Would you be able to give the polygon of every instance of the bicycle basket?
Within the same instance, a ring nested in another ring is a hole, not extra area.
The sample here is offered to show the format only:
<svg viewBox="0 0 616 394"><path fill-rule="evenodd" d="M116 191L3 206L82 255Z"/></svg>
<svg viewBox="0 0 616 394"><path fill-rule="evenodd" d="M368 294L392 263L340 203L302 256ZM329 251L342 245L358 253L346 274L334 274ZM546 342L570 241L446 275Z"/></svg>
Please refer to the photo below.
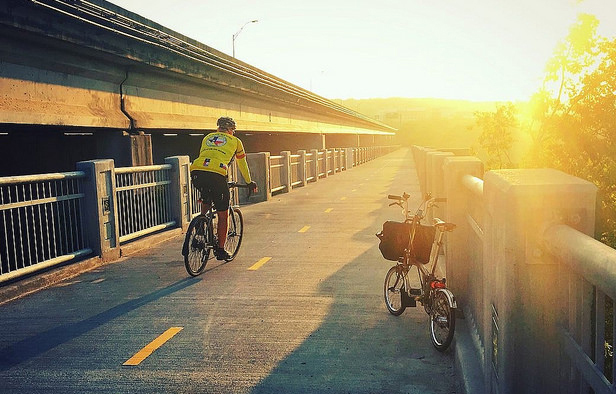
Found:
<svg viewBox="0 0 616 394"><path fill-rule="evenodd" d="M377 236L380 238L379 249L385 259L396 261L403 257L404 251L408 246L410 237L411 224L407 223L391 221L387 221L383 223L383 230ZM418 225L412 247L412 254L415 261L424 264L429 262L430 253L435 233L435 228L431 226Z"/></svg>
<svg viewBox="0 0 616 394"><path fill-rule="evenodd" d="M383 223L383 230L377 235L380 240L379 249L385 259L396 261L403 256L405 248L407 248L410 237L410 231L411 227L410 223L404 223L392 221L387 221Z"/></svg>
<svg viewBox="0 0 616 394"><path fill-rule="evenodd" d="M416 231L412 246L412 254L415 260L423 264L425 264L429 262L431 250L435 235L436 230L434 226L418 225Z"/></svg>

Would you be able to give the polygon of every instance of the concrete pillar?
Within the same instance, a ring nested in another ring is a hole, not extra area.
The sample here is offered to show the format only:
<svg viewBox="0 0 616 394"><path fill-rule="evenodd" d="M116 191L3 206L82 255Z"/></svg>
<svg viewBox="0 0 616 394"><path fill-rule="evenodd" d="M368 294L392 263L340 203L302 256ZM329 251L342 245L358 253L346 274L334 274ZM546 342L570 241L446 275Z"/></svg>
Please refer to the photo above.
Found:
<svg viewBox="0 0 616 394"><path fill-rule="evenodd" d="M317 149L311 149L312 158L311 167L311 173L314 174L314 182L318 181L319 177L318 152L320 151Z"/></svg>
<svg viewBox="0 0 616 394"><path fill-rule="evenodd" d="M564 301L556 286L559 270L557 264L544 254L541 246L544 230L552 224L564 222L587 234L593 234L594 227L596 187L591 183L556 170L546 169L489 171L485 174L483 194L486 207L484 242L484 277L480 278L486 286L484 293L484 330L486 390L505 394L539 392L546 393L559 392L559 368L569 368L559 364L559 345L557 341L558 311Z"/></svg>
<svg viewBox="0 0 616 394"><path fill-rule="evenodd" d="M247 160L251 173L252 180L256 182L258 187L258 192L252 196L250 200L247 199L245 193L240 193L240 202L261 202L271 199L270 178L270 152L262 152L258 153L247 153Z"/></svg>
<svg viewBox="0 0 616 394"><path fill-rule="evenodd" d="M445 187L443 166L445 158L454 156L453 153L435 151L437 152L431 152L427 155L427 159L429 162L427 170L427 178L430 179L431 190L427 190L432 194L432 197L441 198L445 197ZM427 212L428 218L431 221L435 216L444 220L445 208L448 202L439 202L434 208Z"/></svg>
<svg viewBox="0 0 616 394"><path fill-rule="evenodd" d="M445 195L447 202L444 221L456 224L456 229L447 235L446 261L450 263L446 267L446 274L448 285L453 291L458 301L458 305L467 313L469 285L469 281L481 277L482 251L480 235L475 234L476 229L470 224L469 220L479 221L478 225L482 224L483 220L477 216L483 216L483 199L467 189L462 180L463 176L468 174L482 179L484 171L483 163L477 157L463 156L454 156L452 157L444 157L444 175ZM469 208L474 201L481 208L481 212L474 211ZM476 310L482 305L482 298L472 300L477 303ZM480 288L484 284L474 281L474 286Z"/></svg>
<svg viewBox="0 0 616 394"><path fill-rule="evenodd" d="M153 165L153 160L151 135L143 134L132 135L125 132L116 132L112 133L102 133L102 137L96 137L97 143L97 151L98 157L104 157L113 158L116 167L126 167L146 165Z"/></svg>
<svg viewBox="0 0 616 394"><path fill-rule="evenodd" d="M434 150L434 149L418 146L414 146L413 154L415 162L416 167L416 171L419 177L420 189L423 196L429 191L427 187L427 183L426 158L427 153Z"/></svg>
<svg viewBox="0 0 616 394"><path fill-rule="evenodd" d="M327 178L328 176L329 165L328 160L328 151L329 150L325 149L322 151L323 155L323 166L324 178Z"/></svg>
<svg viewBox="0 0 616 394"><path fill-rule="evenodd" d="M283 151L279 153L282 157L282 163L283 167L281 169L281 178L282 184L287 187L283 191L283 193L288 193L292 191L291 163L291 151Z"/></svg>
<svg viewBox="0 0 616 394"><path fill-rule="evenodd" d="M81 161L76 164L77 171L84 171L86 176L83 184L84 200L84 206L82 210L84 213L83 222L85 226L85 234L88 239L88 243L93 251L105 261L112 261L120 257L118 214L118 208L116 198L115 173L114 161L110 159L102 160Z"/></svg>
<svg viewBox="0 0 616 394"><path fill-rule="evenodd" d="M299 150L298 153L299 157L298 168L299 177L299 181L301 181L301 186L305 186L307 183L307 177L306 156L306 150Z"/></svg>
<svg viewBox="0 0 616 394"><path fill-rule="evenodd" d="M190 162L188 156L174 156L165 158L165 163L170 164L172 168L170 173L171 177L171 208L172 218L183 231L187 229L191 219L190 198L191 183L190 174Z"/></svg>
<svg viewBox="0 0 616 394"><path fill-rule="evenodd" d="M345 158L346 160L345 167L347 170L353 168L354 164L353 160L354 156L353 152L353 148L345 148Z"/></svg>

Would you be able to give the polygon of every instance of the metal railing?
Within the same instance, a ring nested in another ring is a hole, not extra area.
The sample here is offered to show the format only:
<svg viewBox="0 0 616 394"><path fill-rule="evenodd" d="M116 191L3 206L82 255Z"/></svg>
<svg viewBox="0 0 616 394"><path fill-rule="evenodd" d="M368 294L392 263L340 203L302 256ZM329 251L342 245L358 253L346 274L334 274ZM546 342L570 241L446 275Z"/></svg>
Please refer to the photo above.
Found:
<svg viewBox="0 0 616 394"><path fill-rule="evenodd" d="M291 187L299 186L303 184L303 174L300 174L301 167L300 163L301 155L290 155L290 160L291 182Z"/></svg>
<svg viewBox="0 0 616 394"><path fill-rule="evenodd" d="M171 182L169 172L171 166L167 164L147 166L116 168L115 172L118 209L119 239L121 243L167 228L175 226L176 222L171 219L170 186Z"/></svg>
<svg viewBox="0 0 616 394"><path fill-rule="evenodd" d="M558 287L561 291L563 301L560 306L564 309L560 315L559 340L563 351L561 355L561 365L568 365L576 371L563 388L575 387L574 392L590 392L589 387L595 393L613 393L616 389L615 379L616 375L616 365L614 361L613 350L605 338L610 338L612 342L616 335L616 323L613 306L616 299L616 250L566 225L560 224L548 228L544 234L544 241L548 250L567 270L559 276Z"/></svg>
<svg viewBox="0 0 616 394"><path fill-rule="evenodd" d="M284 168L283 160L283 156L270 156L270 187L271 193L279 192L284 190L288 187L284 183L282 178L283 176L283 166Z"/></svg>
<svg viewBox="0 0 616 394"><path fill-rule="evenodd" d="M306 156L306 182L311 182L316 181L319 172L314 170L318 167L315 165L315 161L318 160L317 155L312 153L307 153Z"/></svg>
<svg viewBox="0 0 616 394"><path fill-rule="evenodd" d="M320 150L317 154L317 164L318 162L317 169L317 178L321 178L326 176L326 158L327 158L325 153L321 151Z"/></svg>
<svg viewBox="0 0 616 394"><path fill-rule="evenodd" d="M84 235L82 183L84 172L74 172L0 178L0 241L3 245L0 249L0 283L9 280L92 253Z"/></svg>

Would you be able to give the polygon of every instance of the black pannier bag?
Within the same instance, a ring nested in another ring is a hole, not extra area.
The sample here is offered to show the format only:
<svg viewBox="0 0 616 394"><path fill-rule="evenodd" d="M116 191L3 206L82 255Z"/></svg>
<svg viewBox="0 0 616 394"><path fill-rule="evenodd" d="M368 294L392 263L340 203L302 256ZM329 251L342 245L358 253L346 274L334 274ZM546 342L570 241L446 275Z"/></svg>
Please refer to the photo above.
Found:
<svg viewBox="0 0 616 394"><path fill-rule="evenodd" d="M383 225L383 231L376 235L380 238L379 248L384 258L388 260L396 261L403 257L405 248L408 246L410 236L411 224L407 223L391 221L386 221ZM429 262L430 253L436 229L432 226L418 225L413 243L413 255L416 261L424 264Z"/></svg>

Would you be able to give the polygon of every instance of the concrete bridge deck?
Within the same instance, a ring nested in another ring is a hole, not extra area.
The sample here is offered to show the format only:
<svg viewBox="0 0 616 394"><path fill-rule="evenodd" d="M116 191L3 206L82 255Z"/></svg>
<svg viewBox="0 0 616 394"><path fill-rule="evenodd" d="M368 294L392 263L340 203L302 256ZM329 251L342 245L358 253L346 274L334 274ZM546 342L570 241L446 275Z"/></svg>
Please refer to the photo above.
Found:
<svg viewBox="0 0 616 394"><path fill-rule="evenodd" d="M141 252L0 306L0 385L3 393L322 393L455 393L457 388L452 349L442 355L430 343L426 313L421 308L409 309L398 318L387 313L382 296L382 280L391 263L381 258L375 235L384 220L401 218L398 208L388 208L386 194L408 192L419 202L419 189L410 151L404 149L263 203L241 207L245 217L245 238L239 255L231 264L211 263L200 278L188 278L180 253L182 237L176 235ZM166 331L169 339L137 365L122 365Z"/></svg>

